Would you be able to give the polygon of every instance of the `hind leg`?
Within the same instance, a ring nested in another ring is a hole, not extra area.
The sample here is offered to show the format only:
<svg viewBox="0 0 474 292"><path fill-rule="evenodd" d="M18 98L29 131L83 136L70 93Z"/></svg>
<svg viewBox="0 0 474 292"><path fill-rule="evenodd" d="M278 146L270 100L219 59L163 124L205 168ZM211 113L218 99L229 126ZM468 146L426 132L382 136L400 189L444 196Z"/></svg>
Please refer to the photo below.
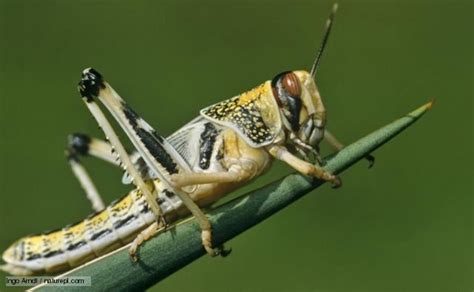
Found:
<svg viewBox="0 0 474 292"><path fill-rule="evenodd" d="M133 182L143 194L150 208L157 218L159 220L163 220L161 209L156 200L157 194L153 194L149 187L145 182L135 165L134 165L130 156L127 152L108 120L98 105L94 100L94 97L99 89L103 86L102 81L100 77L92 74L83 74L83 78L79 84L79 90L85 104L101 128L117 155L125 169L130 175Z"/></svg>
<svg viewBox="0 0 474 292"><path fill-rule="evenodd" d="M98 112L98 107L94 100L97 99L104 105L121 127L128 137L147 165L159 178L162 183L171 191L177 195L186 207L194 216L199 224L202 231L202 238L203 246L209 254L214 255L221 253L219 249L213 250L211 242L211 225L209 220L200 208L190 197L185 189L176 188L170 180L171 176L178 173L184 173L191 172L189 165L169 143L165 138L160 135L128 105L125 102L118 94L102 77L96 70L90 68L83 71L83 77L79 84L80 91L83 98L87 105L96 117L102 119L102 112Z"/></svg>

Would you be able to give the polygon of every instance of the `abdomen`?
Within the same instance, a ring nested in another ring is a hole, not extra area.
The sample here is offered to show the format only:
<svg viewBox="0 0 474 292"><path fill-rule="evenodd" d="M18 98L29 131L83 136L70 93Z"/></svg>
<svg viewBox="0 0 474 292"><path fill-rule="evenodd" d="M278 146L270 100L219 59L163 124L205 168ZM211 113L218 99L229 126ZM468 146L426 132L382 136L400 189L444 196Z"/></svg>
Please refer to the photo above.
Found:
<svg viewBox="0 0 474 292"><path fill-rule="evenodd" d="M56 273L75 267L118 248L132 241L137 234L153 222L155 218L141 194L135 190L115 201L102 211L92 214L84 220L57 230L29 236L19 239L6 250L3 255L3 259L7 264L1 268L11 274L22 275L33 274ZM161 205L171 213L173 208L162 201Z"/></svg>

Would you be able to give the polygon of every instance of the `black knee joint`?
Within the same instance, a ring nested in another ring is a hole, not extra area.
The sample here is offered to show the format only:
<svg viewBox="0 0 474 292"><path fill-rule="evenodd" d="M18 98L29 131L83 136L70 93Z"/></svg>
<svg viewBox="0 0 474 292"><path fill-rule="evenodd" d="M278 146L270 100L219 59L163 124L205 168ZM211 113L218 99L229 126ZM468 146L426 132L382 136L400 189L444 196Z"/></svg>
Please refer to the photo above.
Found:
<svg viewBox="0 0 474 292"><path fill-rule="evenodd" d="M98 96L100 89L105 88L104 81L102 76L99 72L92 68L86 68L82 73L82 78L78 85L78 88L81 95L84 98L89 102L93 100L93 98Z"/></svg>
<svg viewBox="0 0 474 292"><path fill-rule="evenodd" d="M68 148L70 155L69 153L70 156L79 155L83 156L88 154L89 150L89 145L91 141L90 137L86 135L77 133L74 133L68 137Z"/></svg>

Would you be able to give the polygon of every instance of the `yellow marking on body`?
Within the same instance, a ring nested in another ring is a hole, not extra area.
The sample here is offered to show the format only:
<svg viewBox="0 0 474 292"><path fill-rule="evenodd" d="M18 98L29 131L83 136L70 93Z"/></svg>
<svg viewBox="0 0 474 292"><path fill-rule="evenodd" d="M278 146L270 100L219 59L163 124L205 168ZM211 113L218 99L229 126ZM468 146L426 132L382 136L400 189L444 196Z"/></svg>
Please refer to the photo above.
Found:
<svg viewBox="0 0 474 292"><path fill-rule="evenodd" d="M126 196L130 197L133 201L133 197L138 200L144 198L144 196L142 192L138 189L134 189ZM155 180L146 181L145 183L148 187L151 192L154 192L156 187L155 183L156 184L158 184L161 182L157 179L153 179Z"/></svg>
<svg viewBox="0 0 474 292"><path fill-rule="evenodd" d="M120 213L119 216L123 214L123 213L127 213L131 208L133 205L133 201L132 196L128 195L124 197L109 209L113 213ZM118 214L113 214L116 215Z"/></svg>
<svg viewBox="0 0 474 292"><path fill-rule="evenodd" d="M50 252L53 251L63 250L63 237L64 233L63 230L59 230L54 232L47 234L44 235L44 241L48 243L44 245L49 248Z"/></svg>
<svg viewBox="0 0 474 292"><path fill-rule="evenodd" d="M40 257L42 252L43 246L43 235L33 235L35 236L28 237L24 239L24 245L26 257L26 259L38 256L39 255Z"/></svg>
<svg viewBox="0 0 474 292"><path fill-rule="evenodd" d="M201 110L201 115L211 119L215 122L227 126L231 126L235 128L240 136L245 138L248 143L254 147L260 147L268 144L275 140L280 135L282 126L280 116L280 111L272 92L270 80L249 91L228 100L223 101Z"/></svg>
<svg viewBox="0 0 474 292"><path fill-rule="evenodd" d="M262 85L266 90L263 90L260 98L255 101L255 104L259 111L265 124L274 131L277 132L280 127L281 127L280 114L278 107L271 91L271 85L269 81L268 81ZM257 122L256 127L260 127L265 126Z"/></svg>
<svg viewBox="0 0 474 292"><path fill-rule="evenodd" d="M85 240L85 236L86 226L84 221L82 221L78 223L72 226L71 226L65 230L64 229L64 234L66 238L72 240L76 241Z"/></svg>
<svg viewBox="0 0 474 292"><path fill-rule="evenodd" d="M225 153L224 157L238 159L240 156L239 150L238 148L237 137L234 131L230 130L226 130L223 132L224 146L224 153Z"/></svg>
<svg viewBox="0 0 474 292"><path fill-rule="evenodd" d="M107 223L110 223L109 219L109 215L107 209L106 209L95 215L87 219L87 223L88 227L93 229L94 231L97 230L101 229L105 226L110 224Z"/></svg>
<svg viewBox="0 0 474 292"><path fill-rule="evenodd" d="M237 101L237 104L243 106L253 101L258 98L263 94L267 92L267 87L266 89L265 83L263 83L255 88L240 95Z"/></svg>
<svg viewBox="0 0 474 292"><path fill-rule="evenodd" d="M137 189L138 190L134 190L131 194L134 194L136 199L141 199L143 196L142 192Z"/></svg>

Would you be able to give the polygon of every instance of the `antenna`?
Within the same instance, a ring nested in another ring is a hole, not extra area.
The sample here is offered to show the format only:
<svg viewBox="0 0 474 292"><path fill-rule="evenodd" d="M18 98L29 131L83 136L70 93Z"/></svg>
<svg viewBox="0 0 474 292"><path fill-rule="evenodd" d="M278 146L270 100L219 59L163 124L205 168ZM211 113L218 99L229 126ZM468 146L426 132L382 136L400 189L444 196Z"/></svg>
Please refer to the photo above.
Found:
<svg viewBox="0 0 474 292"><path fill-rule="evenodd" d="M314 80L316 74L321 57L327 43L334 19L336 13L338 8L338 4L336 3L335 2L332 8L331 13L325 24L325 29L323 39L312 66L310 73Z"/></svg>

